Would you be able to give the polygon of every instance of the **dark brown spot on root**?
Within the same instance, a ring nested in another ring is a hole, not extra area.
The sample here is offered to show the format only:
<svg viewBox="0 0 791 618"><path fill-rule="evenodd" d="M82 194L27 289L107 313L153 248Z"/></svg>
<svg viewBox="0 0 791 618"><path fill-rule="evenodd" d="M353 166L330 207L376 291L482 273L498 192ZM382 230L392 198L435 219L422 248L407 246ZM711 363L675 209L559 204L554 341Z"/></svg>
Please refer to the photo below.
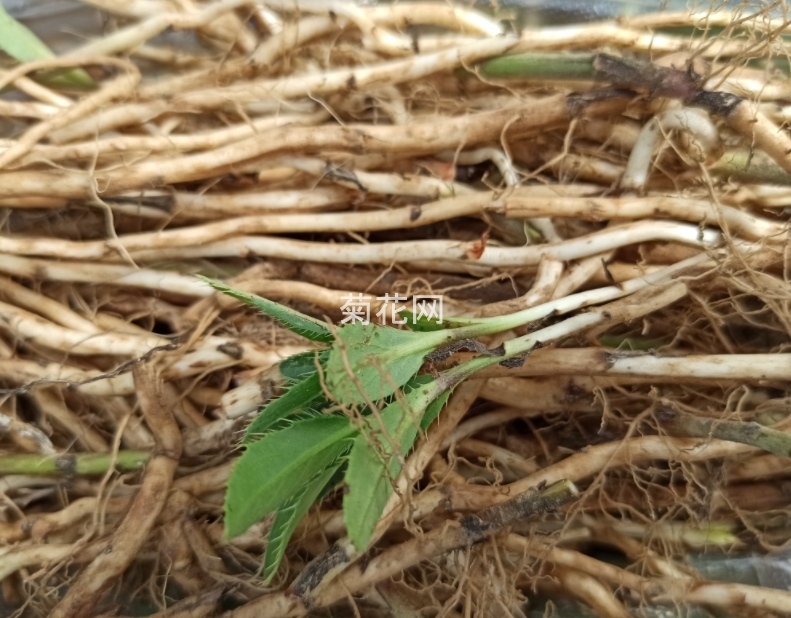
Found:
<svg viewBox="0 0 791 618"><path fill-rule="evenodd" d="M310 608L312 601L311 594L321 583L327 574L331 571L349 562L347 554L341 546L336 543L328 550L308 565L303 571L294 584L289 592L299 598L306 608Z"/></svg>
<svg viewBox="0 0 791 618"><path fill-rule="evenodd" d="M522 355L502 361L498 364L506 368L518 368L523 366L527 357L530 353L526 353Z"/></svg>
<svg viewBox="0 0 791 618"><path fill-rule="evenodd" d="M735 110L745 99L733 94L724 92L718 92L700 91L686 101L689 105L703 108L713 114L726 118L732 114Z"/></svg>
<svg viewBox="0 0 791 618"><path fill-rule="evenodd" d="M217 347L217 350L227 355L233 359L238 361L242 359L243 355L243 351L242 347L238 343L232 342L228 342L222 344Z"/></svg>
<svg viewBox="0 0 791 618"><path fill-rule="evenodd" d="M589 394L587 390L584 389L571 380L564 390L564 399L566 403L570 404L585 398Z"/></svg>
<svg viewBox="0 0 791 618"><path fill-rule="evenodd" d="M55 461L55 469L61 473L70 476L76 474L77 468L77 458L73 455L67 455L60 455Z"/></svg>
<svg viewBox="0 0 791 618"><path fill-rule="evenodd" d="M601 360L606 370L611 369L619 358L618 354L611 352L601 352Z"/></svg>
<svg viewBox="0 0 791 618"><path fill-rule="evenodd" d="M325 176L329 179L347 185L351 184L362 192L367 193L368 189L361 183L354 172L337 167L327 163L325 167Z"/></svg>

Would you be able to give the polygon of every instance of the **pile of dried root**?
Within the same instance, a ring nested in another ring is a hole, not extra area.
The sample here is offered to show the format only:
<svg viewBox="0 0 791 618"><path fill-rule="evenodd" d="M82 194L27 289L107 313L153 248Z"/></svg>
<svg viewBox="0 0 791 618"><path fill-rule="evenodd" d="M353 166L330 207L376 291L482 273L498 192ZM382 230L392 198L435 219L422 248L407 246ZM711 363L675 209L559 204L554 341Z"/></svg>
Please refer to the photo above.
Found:
<svg viewBox="0 0 791 618"><path fill-rule="evenodd" d="M790 611L791 592L754 583L713 582L689 563L695 553L768 552L789 544L790 465L781 432L789 426L791 317L787 245L791 142L782 124L791 112L791 91L779 66L788 53L788 23L745 13L659 14L581 26L526 30L517 34L485 15L441 1L364 7L341 0L218 0L205 2L87 0L111 14L107 36L60 57L4 70L0 85L25 95L0 100L6 138L0 142L0 387L0 614L81 618L91 615L274 617L304 615L409 616L521 616L569 597L607 618L697 606L703 612L766 617ZM492 316L649 275L675 263L676 275L612 305L607 326L534 352L520 368L498 368L460 386L406 467L418 481L403 493L405 507L380 524L383 535L370 553L343 572L324 573L295 593L292 584L308 565L344 536L340 489L301 523L273 586L264 587L258 574L268 522L229 542L224 540L222 504L241 429L262 403L279 391L277 361L306 347L282 328L218 295L192 275L201 273L337 323L348 294L368 294L373 316L383 295L442 294L445 313ZM465 544L453 522L540 484L563 479L577 483L582 497L570 507ZM504 81L478 68L480 61L517 52L601 52L591 56L595 79L553 80L551 71ZM57 90L32 80L43 69L83 66L101 86L88 94ZM195 31L204 46L178 50L154 39L165 30Z"/></svg>

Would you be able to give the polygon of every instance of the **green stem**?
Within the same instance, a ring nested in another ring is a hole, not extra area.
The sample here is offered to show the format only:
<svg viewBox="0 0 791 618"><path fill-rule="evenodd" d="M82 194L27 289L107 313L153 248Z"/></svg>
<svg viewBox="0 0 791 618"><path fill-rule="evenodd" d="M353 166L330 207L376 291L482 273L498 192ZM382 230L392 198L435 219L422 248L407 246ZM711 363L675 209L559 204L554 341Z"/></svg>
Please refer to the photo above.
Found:
<svg viewBox="0 0 791 618"><path fill-rule="evenodd" d="M477 71L480 76L491 79L502 78L544 79L569 80L595 79L596 75L593 63L596 54L586 53L522 53L524 54L509 55L493 58L478 65Z"/></svg>
<svg viewBox="0 0 791 618"><path fill-rule="evenodd" d="M685 437L712 438L749 445L780 456L791 457L791 434L765 427L755 422L728 421L677 413L673 410L663 409L658 416L660 421L670 430Z"/></svg>
<svg viewBox="0 0 791 618"><path fill-rule="evenodd" d="M576 315L556 324L518 338L507 341L504 345L505 354L498 356L480 356L443 372L438 380L434 381L435 388L439 389L437 396L442 392L455 386L475 373L488 367L530 352L538 344L568 335L603 321L606 316L602 313L598 311ZM456 329L460 331L466 329Z"/></svg>
<svg viewBox="0 0 791 618"><path fill-rule="evenodd" d="M439 375L442 377L434 382L440 383L444 383L444 388L439 392L452 388L478 371L499 363L507 359L503 356L479 356L448 370Z"/></svg>
<svg viewBox="0 0 791 618"><path fill-rule="evenodd" d="M531 351L536 345L568 335L601 322L607 317L604 313L597 311L584 313L568 318L562 322L509 341L505 343L505 359L509 359Z"/></svg>
<svg viewBox="0 0 791 618"><path fill-rule="evenodd" d="M740 182L785 185L791 185L791 175L766 155L745 149L728 151L709 169L719 176L729 177Z"/></svg>
<svg viewBox="0 0 791 618"><path fill-rule="evenodd" d="M109 453L74 453L55 456L48 456L36 454L12 455L0 456L0 474L49 475L93 475L106 473L113 462L113 456ZM143 451L118 451L115 459L115 470L134 470L143 467L150 457L150 453Z"/></svg>
<svg viewBox="0 0 791 618"><path fill-rule="evenodd" d="M563 314L596 304L613 301L638 291L649 285L655 285L668 280L680 272L703 261L705 255L698 255L664 268L654 273L626 281L620 284L574 294L510 314L488 318L448 318L450 324L464 324L459 327L442 331L430 331L434 333L444 333L447 340L436 345L502 332L534 322L550 316ZM520 345L514 340L510 345Z"/></svg>
<svg viewBox="0 0 791 618"><path fill-rule="evenodd" d="M687 72L665 67L660 67L649 62L610 55L605 53L526 53L493 58L478 65L477 71L483 78L504 78L571 80L588 80L610 83L612 87L629 89L648 90L654 95L686 99L698 91L702 84L696 76Z"/></svg>

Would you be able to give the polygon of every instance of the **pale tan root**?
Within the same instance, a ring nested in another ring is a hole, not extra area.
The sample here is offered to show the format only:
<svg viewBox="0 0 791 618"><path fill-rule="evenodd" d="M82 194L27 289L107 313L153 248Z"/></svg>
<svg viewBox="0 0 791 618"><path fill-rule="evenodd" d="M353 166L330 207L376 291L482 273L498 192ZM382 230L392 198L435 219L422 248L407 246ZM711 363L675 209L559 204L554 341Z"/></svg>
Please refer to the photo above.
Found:
<svg viewBox="0 0 791 618"><path fill-rule="evenodd" d="M144 415L157 441L158 451L150 460L140 489L121 524L113 535L111 552L102 554L83 570L77 580L51 613L52 618L82 617L99 601L100 596L129 565L146 539L165 502L181 452L181 436L171 413L173 402L166 399L162 390L161 377L151 364L137 366L134 371L135 381Z"/></svg>

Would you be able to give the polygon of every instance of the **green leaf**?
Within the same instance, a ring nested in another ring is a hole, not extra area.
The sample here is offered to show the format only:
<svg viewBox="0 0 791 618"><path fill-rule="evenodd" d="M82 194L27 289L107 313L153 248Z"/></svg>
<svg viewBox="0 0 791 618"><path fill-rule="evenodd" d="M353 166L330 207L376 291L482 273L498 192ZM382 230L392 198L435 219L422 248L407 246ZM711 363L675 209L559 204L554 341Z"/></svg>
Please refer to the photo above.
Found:
<svg viewBox="0 0 791 618"><path fill-rule="evenodd" d="M326 325L318 320L280 304L231 287L218 281L199 276L200 279L207 283L215 289L248 305L279 321L290 330L312 341L327 343L334 341L333 335Z"/></svg>
<svg viewBox="0 0 791 618"><path fill-rule="evenodd" d="M375 528L390 495L393 491L392 480L398 472L399 465L390 461L387 467L381 455L371 443L371 435L361 435L355 439L350 453L346 479L349 489L343 500L344 519L349 537L358 551L363 551L367 548Z"/></svg>
<svg viewBox="0 0 791 618"><path fill-rule="evenodd" d="M291 537L296 527L309 510L311 506L322 494L326 489L333 477L344 463L339 461L322 471L287 502L284 506L279 509L269 533L266 548L264 563L264 583L269 583L276 573Z"/></svg>
<svg viewBox="0 0 791 618"><path fill-rule="evenodd" d="M17 21L0 5L0 48L13 58L21 62L28 62L43 59L53 58L54 54L38 37L25 26Z"/></svg>
<svg viewBox="0 0 791 618"><path fill-rule="evenodd" d="M228 483L225 505L226 538L232 538L241 534L268 514L282 507L312 479L318 474L332 465L349 447L349 441L356 435L356 430L345 416L325 415L295 422L281 430L267 434L261 439L247 445L246 450L235 465Z"/></svg>
<svg viewBox="0 0 791 618"><path fill-rule="evenodd" d="M449 387L428 405L420 423L421 430L425 432L437 417L447 401L453 389ZM436 380L430 375L424 374L415 376L404 386L404 392L408 394L413 390L421 386L430 384ZM395 402L395 397L390 398Z"/></svg>
<svg viewBox="0 0 791 618"><path fill-rule="evenodd" d="M323 395L319 373L315 372L307 378L293 385L280 396L264 406L258 417L248 426L243 442L248 443L255 441L271 430L274 425L279 421L303 411L307 405Z"/></svg>
<svg viewBox="0 0 791 618"><path fill-rule="evenodd" d="M309 351L293 355L285 359L279 363L279 368L282 375L289 380L300 380L317 371L317 362L325 368L329 350L322 350L320 351Z"/></svg>
<svg viewBox="0 0 791 618"><path fill-rule="evenodd" d="M383 428L373 416L368 417L368 430L358 435L353 442L345 478L348 488L343 504L345 522L350 539L358 551L364 551L368 547L376 525L393 490L392 481L401 470L401 459L411 448L417 436L421 418L431 402L441 395L444 386L436 381L416 385L412 390L395 400L380 413ZM393 444L399 451L394 453Z"/></svg>
<svg viewBox="0 0 791 618"><path fill-rule="evenodd" d="M445 405L451 394L451 390L449 389L439 395L439 397L430 403L426 409L420 424L421 430L426 431L429 427L439 415L442 409Z"/></svg>
<svg viewBox="0 0 791 618"><path fill-rule="evenodd" d="M296 418L321 414L331 403L324 394L320 381L321 375L318 371L316 361L322 366L322 373L326 372L326 362L329 350L311 351L294 355L285 359L279 363L279 368L286 381L286 388L285 392L265 405L254 420L248 427L243 440L244 444L261 438L264 434L282 429L286 420L293 422Z"/></svg>
<svg viewBox="0 0 791 618"><path fill-rule="evenodd" d="M408 382L419 370L427 353L445 340L444 333L425 333L398 330L373 324L354 323L338 329L338 339L332 347L328 358L326 384L330 393L339 403L360 405L368 400L378 401L392 394Z"/></svg>
<svg viewBox="0 0 791 618"><path fill-rule="evenodd" d="M23 63L56 57L52 51L31 31L8 14L1 4L0 7L0 49L16 60ZM91 87L96 85L88 74L82 69L72 69L64 73L60 72L59 78L65 81L65 85L70 85L80 87Z"/></svg>

